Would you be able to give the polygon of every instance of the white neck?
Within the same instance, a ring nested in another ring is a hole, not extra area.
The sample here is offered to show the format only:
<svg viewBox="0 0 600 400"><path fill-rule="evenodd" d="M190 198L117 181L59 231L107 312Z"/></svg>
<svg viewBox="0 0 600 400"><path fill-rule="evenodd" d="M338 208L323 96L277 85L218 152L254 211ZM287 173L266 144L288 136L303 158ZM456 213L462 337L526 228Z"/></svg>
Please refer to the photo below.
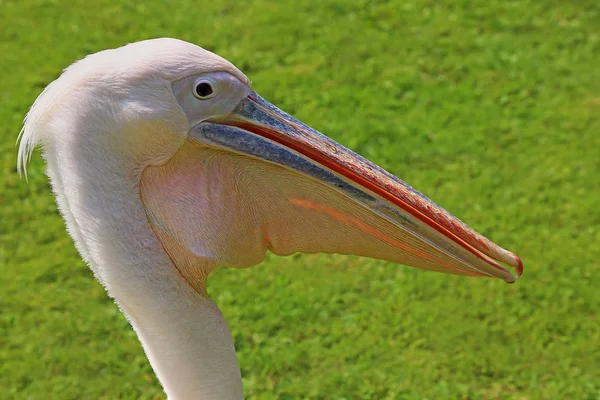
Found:
<svg viewBox="0 0 600 400"><path fill-rule="evenodd" d="M232 338L224 318L214 302L195 293L185 293L187 288L179 292L175 286L166 292L163 283L158 282L156 290L161 290L160 295L152 294L148 287L138 293L128 293L125 299L121 296L115 298L131 322L157 375L170 399L211 399L238 400L243 398L240 370L236 357Z"/></svg>
<svg viewBox="0 0 600 400"><path fill-rule="evenodd" d="M101 154L102 160L94 160L97 155L82 144L64 142L45 147L45 155L48 165L48 173L62 214L80 252L99 280L121 308L135 329L153 368L170 399L215 399L226 400L243 398L241 376L231 335L225 320L215 304L192 289L170 261L148 224L138 192L137 185L125 171L132 171L118 162L112 162L113 168L105 168L107 154ZM113 165L121 165L123 170L115 169Z"/></svg>

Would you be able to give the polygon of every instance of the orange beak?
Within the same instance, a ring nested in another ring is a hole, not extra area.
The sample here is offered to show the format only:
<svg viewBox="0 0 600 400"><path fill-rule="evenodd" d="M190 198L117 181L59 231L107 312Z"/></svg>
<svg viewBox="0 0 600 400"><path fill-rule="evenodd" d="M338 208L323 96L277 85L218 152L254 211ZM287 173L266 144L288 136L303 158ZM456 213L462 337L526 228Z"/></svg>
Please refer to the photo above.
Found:
<svg viewBox="0 0 600 400"><path fill-rule="evenodd" d="M289 202L306 210L317 212L340 221L395 249L407 257L401 258L393 255L368 253L372 257L390 260L421 268L462 275L498 277L512 284L521 275L523 268L520 258L481 235L403 181L280 110L252 91L248 96L241 101L230 115L220 119L203 123L194 128L190 134L192 138L214 147L248 156L295 171L323 184L361 205L378 218L392 224L393 228L380 228L364 218L352 215L328 204L303 198L290 198ZM514 275L500 263L516 268Z"/></svg>

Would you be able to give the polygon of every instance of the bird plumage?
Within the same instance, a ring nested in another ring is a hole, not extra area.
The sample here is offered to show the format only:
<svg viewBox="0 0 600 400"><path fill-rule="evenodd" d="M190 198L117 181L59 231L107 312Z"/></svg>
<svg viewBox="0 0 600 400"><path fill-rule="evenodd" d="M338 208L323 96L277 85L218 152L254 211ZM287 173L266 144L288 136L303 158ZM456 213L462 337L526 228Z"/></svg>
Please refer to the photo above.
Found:
<svg viewBox="0 0 600 400"><path fill-rule="evenodd" d="M521 262L515 255L486 240L401 181L272 106L250 89L248 78L227 60L189 43L167 38L144 41L94 54L75 63L44 90L27 115L20 136L18 167L26 175L26 164L35 145L42 145L48 174L61 214L80 254L132 324L169 398L239 399L243 397L240 371L229 329L217 306L205 295L206 276L217 266L248 267L261 261L267 251L286 255L297 251L357 254L455 274L499 277L510 282L515 279L496 259L520 268Z"/></svg>

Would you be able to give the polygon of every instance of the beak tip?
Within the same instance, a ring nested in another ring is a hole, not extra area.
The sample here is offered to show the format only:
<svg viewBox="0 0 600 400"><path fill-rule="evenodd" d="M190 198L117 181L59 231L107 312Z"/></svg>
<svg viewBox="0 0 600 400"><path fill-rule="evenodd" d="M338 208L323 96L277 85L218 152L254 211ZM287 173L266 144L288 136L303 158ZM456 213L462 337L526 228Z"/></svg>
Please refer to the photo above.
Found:
<svg viewBox="0 0 600 400"><path fill-rule="evenodd" d="M512 253L510 253L511 257L514 262L513 266L514 265L516 269L514 278L510 279L505 281L510 284L514 284L522 274L523 272L523 263L521 259L516 254Z"/></svg>
<svg viewBox="0 0 600 400"><path fill-rule="evenodd" d="M517 256L513 254L516 262L517 263L516 270L516 278L515 280L519 278L522 275L523 271L523 264L521 259Z"/></svg>

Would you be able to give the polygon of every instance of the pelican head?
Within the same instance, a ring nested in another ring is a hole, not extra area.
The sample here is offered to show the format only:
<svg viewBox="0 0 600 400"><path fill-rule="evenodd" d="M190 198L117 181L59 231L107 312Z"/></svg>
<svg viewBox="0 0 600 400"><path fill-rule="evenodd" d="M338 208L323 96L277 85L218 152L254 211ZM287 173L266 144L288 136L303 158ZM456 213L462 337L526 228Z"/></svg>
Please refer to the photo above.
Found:
<svg viewBox="0 0 600 400"><path fill-rule="evenodd" d="M401 180L275 107L252 90L248 78L230 62L197 46L174 39L155 39L93 54L71 66L39 96L25 120L19 151L19 169L23 169L34 146L42 144L48 173L60 210L79 252L131 321L166 392L173 398L241 398L241 381L230 334L217 308L206 298L206 279L211 270L218 266L244 268L260 263L268 251L282 256L297 252L353 254L446 273L499 278L513 283L523 269L519 257L486 239ZM510 273L506 266L516 267L516 275Z"/></svg>

